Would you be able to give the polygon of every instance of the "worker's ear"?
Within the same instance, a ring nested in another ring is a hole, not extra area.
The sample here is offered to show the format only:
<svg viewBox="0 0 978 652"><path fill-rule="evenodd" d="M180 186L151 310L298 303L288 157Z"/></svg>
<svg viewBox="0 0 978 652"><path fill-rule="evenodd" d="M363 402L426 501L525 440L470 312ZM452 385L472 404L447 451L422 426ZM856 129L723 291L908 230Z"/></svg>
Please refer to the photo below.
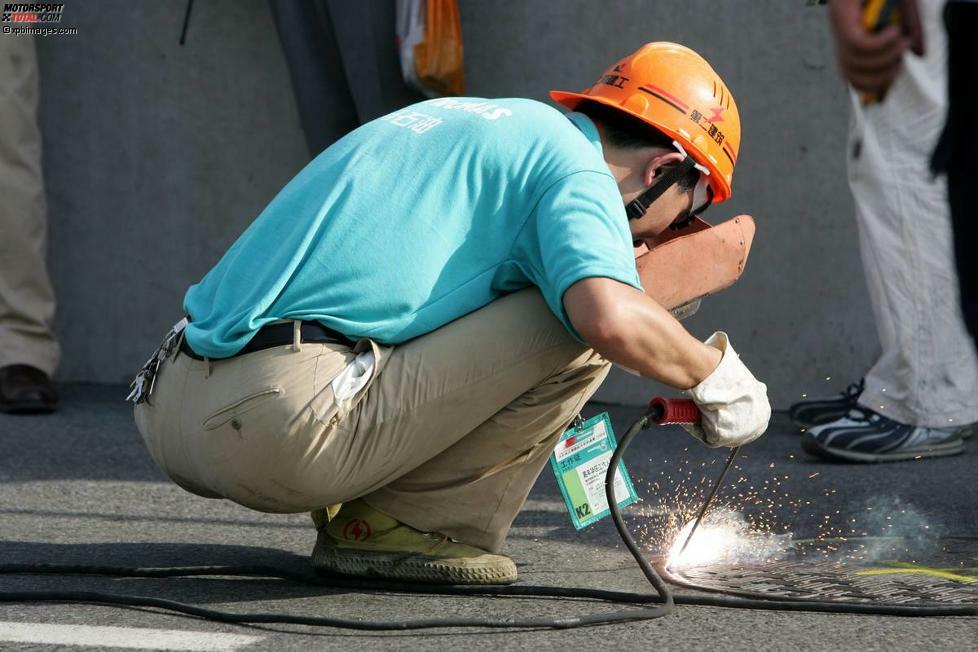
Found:
<svg viewBox="0 0 978 652"><path fill-rule="evenodd" d="M667 170L669 166L681 163L685 159L684 155L676 151L665 151L660 149L648 160L644 170L643 179L645 186L650 187Z"/></svg>

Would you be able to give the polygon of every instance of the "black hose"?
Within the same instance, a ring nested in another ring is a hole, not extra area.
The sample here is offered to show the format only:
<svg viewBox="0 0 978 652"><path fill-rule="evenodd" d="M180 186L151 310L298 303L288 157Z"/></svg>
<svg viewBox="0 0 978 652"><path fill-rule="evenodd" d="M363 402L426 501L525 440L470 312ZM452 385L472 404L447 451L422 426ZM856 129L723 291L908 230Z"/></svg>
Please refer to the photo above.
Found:
<svg viewBox="0 0 978 652"><path fill-rule="evenodd" d="M394 593L496 597L526 597L600 600L613 603L645 604L658 600L657 596L604 590L533 586L446 586L366 581L333 577L327 579L275 567L253 566L232 566L141 568L38 564L0 564L0 574L89 575L152 578L206 576L277 578L304 584ZM0 592L0 602L75 602L154 607L226 623L271 623L309 625L379 631L453 627L509 628L567 628L643 619L643 610L632 610L606 616L598 614L578 618L517 620L513 619L442 619L384 622L275 614L225 612L158 598L86 591L21 591L17 592ZM978 616L978 605L927 606L881 605L810 600L748 599L696 594L673 594L675 604L746 609L918 617L949 616Z"/></svg>
<svg viewBox="0 0 978 652"><path fill-rule="evenodd" d="M671 591L652 566L650 562L631 536L622 518L614 491L614 486L619 464L626 449L637 434L648 427L652 418L652 412L647 412L629 428L612 455L605 478L605 493L613 521L623 541L645 576L655 589L662 602L661 606L647 610L646 619L660 618L671 612L674 607L674 599Z"/></svg>
<svg viewBox="0 0 978 652"><path fill-rule="evenodd" d="M605 480L609 509L620 536L647 579L656 591L655 595L587 589L532 586L440 586L329 577L328 579L275 567L257 566L224 566L157 568L38 564L0 564L0 574L21 574L92 575L149 578L202 576L244 576L258 578L274 578L321 586L413 594L458 595L496 597L533 597L600 600L612 603L657 606L561 618L440 618L405 621L378 621L268 613L231 613L159 598L88 591L0 591L0 602L43 602L104 604L157 608L219 622L242 624L290 624L374 631L472 627L498 629L572 628L659 618L670 613L676 604L752 609L903 616L978 616L978 605L928 606L886 605L801 599L752 599L710 595L673 594L628 532L613 494L614 480L623 454L638 432L648 427L656 411L650 411L632 425L620 442L610 461Z"/></svg>

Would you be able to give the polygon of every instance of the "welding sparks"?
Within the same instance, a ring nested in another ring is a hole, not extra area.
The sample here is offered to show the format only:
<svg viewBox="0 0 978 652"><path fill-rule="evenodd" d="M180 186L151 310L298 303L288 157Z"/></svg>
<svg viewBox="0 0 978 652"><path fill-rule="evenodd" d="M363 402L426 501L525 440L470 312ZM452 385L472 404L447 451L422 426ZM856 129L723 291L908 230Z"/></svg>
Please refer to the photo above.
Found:
<svg viewBox="0 0 978 652"><path fill-rule="evenodd" d="M655 562L677 570L692 567L704 568L711 572L716 568L763 565L770 561L819 558L830 563L864 563L868 560L910 558L937 536L921 515L897 498L875 500L862 505L848 505L840 510L840 491L829 486L799 493L788 482L785 465L797 468L794 454L773 462L768 458L749 471L739 464L731 466L735 479L726 484L680 558L679 553L706 498L716 459L692 459L684 452L653 478L635 478L635 484L647 486L649 496L641 508L641 515L632 522L638 537ZM807 469L808 473L796 474L821 481L806 486L819 486L832 480L831 474L823 479L820 472ZM873 540L849 544L843 542L868 537Z"/></svg>
<svg viewBox="0 0 978 652"><path fill-rule="evenodd" d="M706 497L710 476L703 478L718 461L695 459L682 455L654 478L635 478L636 485L646 484L650 496L641 509L641 516L632 523L643 545L657 561L671 567L761 564L795 555L810 557L820 555L839 562L840 554L831 549L830 542L843 540L848 537L895 536L914 538L914 533L932 533L900 510L904 505L897 501L883 510L883 504L872 503L857 507L860 513L839 509L839 490L824 486L817 495L795 494L788 482L790 476L769 459L762 463L763 473L754 468L749 475L741 465L731 467L736 474L718 495L713 507L695 533L680 560L678 554ZM847 561L859 561L875 554L871 548L855 549L848 547L845 554ZM792 533L800 524L803 530L794 532L810 543L795 550ZM893 527L894 520L885 520L886 514L903 515L898 527ZM820 472L810 470L805 476L822 480ZM716 522L720 514L728 514L727 522ZM722 526L711 533L710 524Z"/></svg>
<svg viewBox="0 0 978 652"><path fill-rule="evenodd" d="M682 548L694 525L694 520L686 523L674 540L669 553L667 566L674 567L704 566L721 563L743 563L781 557L791 546L791 534L773 534L751 530L744 516L734 511L724 510L707 515L684 550Z"/></svg>
<svg viewBox="0 0 978 652"><path fill-rule="evenodd" d="M716 463L679 458L675 469L660 471L658 478L650 481L636 480L637 484L647 483L657 499L643 509L643 518L637 529L646 547L657 557L666 559L671 546L680 538L679 532L696 517L706 497L707 482L703 480L703 469ZM773 473L768 479L740 475L718 498L713 512L737 512L736 516L747 524L743 532L747 535L754 533L769 533L773 536L788 531L788 523L811 506L803 500L789 495L788 488L783 482L790 477L783 473ZM701 539L701 533L697 530L690 545ZM736 465L732 468L740 474L745 471L742 467ZM706 521L711 522L712 516L708 515Z"/></svg>

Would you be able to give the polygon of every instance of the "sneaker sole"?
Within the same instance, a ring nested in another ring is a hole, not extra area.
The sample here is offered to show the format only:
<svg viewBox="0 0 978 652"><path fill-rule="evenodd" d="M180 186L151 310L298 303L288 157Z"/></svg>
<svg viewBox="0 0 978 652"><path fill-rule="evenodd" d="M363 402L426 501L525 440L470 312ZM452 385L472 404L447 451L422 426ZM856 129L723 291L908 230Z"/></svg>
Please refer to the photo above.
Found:
<svg viewBox="0 0 978 652"><path fill-rule="evenodd" d="M515 564L504 556L487 554L481 557L455 560L449 560L412 553L369 551L339 547L331 543L323 543L321 535L312 554L312 564L317 573L426 583L468 585L492 585L511 584L517 580L517 570Z"/></svg>
<svg viewBox="0 0 978 652"><path fill-rule="evenodd" d="M924 449L877 454L833 448L824 446L813 437L807 436L802 441L802 447L806 452L820 457L837 460L868 463L912 460L920 458L928 458L950 456L960 454L965 451L965 444L961 439L943 444L937 444Z"/></svg>

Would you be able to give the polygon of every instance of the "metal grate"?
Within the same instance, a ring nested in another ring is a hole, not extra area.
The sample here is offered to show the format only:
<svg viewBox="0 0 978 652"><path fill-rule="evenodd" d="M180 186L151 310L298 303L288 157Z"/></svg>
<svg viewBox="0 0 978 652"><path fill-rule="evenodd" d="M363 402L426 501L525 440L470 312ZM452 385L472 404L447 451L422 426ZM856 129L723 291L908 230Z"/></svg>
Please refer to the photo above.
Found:
<svg viewBox="0 0 978 652"><path fill-rule="evenodd" d="M978 538L952 538L932 539L924 542L884 537L797 541L790 555L785 559L740 565L731 564L663 570L667 581L689 588L756 598L777 598L898 605L978 605Z"/></svg>

